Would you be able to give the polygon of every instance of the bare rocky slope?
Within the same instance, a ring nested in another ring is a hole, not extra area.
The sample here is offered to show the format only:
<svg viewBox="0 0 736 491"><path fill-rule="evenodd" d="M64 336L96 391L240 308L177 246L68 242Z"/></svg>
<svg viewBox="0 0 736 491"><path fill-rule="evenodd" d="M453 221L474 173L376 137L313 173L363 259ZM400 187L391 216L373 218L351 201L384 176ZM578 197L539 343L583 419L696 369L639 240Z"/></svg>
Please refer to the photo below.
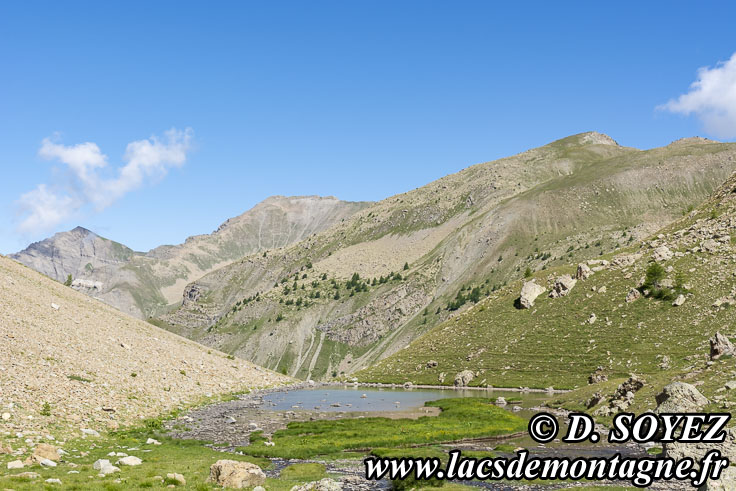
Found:
<svg viewBox="0 0 736 491"><path fill-rule="evenodd" d="M72 287L97 298L133 316L145 318L164 312L171 304L179 302L185 285L207 273L245 255L292 244L321 231L347 218L370 204L345 202L332 197L289 197L275 196L265 200L240 216L228 220L211 234L190 237L182 244L174 246L160 246L146 253L136 252L121 244L107 239L80 227L33 244L24 250L10 257L62 283L71 275L73 280Z"/></svg>
<svg viewBox="0 0 736 491"><path fill-rule="evenodd" d="M265 254L252 254L216 270L186 286L180 309L159 318L158 324L193 339L300 378L330 378L353 373L399 351L433 327L450 319L525 274L563 266L573 261L590 260L640 240L693 209L713 192L736 168L736 145L689 138L663 147L644 151L620 146L611 137L597 133L583 133L498 161L475 165L414 190L373 204L333 227L290 246L277 248Z"/></svg>
<svg viewBox="0 0 736 491"><path fill-rule="evenodd" d="M0 437L22 433L25 438L43 438L49 434L59 437L72 434L79 436L82 429L103 430L125 424L140 422L142 418L159 416L163 413L208 397L283 383L286 378L245 361L208 348L134 318L48 278L4 256L0 256Z"/></svg>

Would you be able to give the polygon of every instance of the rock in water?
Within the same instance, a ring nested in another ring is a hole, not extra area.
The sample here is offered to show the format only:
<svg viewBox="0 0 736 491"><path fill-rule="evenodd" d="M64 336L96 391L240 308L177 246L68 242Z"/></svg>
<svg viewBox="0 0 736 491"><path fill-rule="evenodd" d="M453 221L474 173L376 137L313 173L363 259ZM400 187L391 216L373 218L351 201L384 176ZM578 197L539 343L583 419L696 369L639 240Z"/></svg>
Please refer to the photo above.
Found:
<svg viewBox="0 0 736 491"><path fill-rule="evenodd" d="M713 338L710 339L710 356L711 360L715 360L725 355L734 355L734 346L727 337L719 332L716 332Z"/></svg>
<svg viewBox="0 0 736 491"><path fill-rule="evenodd" d="M246 488L251 488L265 483L266 477L259 466L246 462L242 462L231 460L219 460L210 467L210 474L209 481L223 487L239 489Z"/></svg>
<svg viewBox="0 0 736 491"><path fill-rule="evenodd" d="M696 387L690 384L682 382L673 382L664 387L661 393L656 396L657 406L654 413L668 413L697 412L704 406L708 404L708 400L698 391Z"/></svg>
<svg viewBox="0 0 736 491"><path fill-rule="evenodd" d="M555 283L552 290L549 295L550 298L557 298L567 296L578 281L569 275L562 275L556 279Z"/></svg>
<svg viewBox="0 0 736 491"><path fill-rule="evenodd" d="M529 281L524 283L520 293L520 304L521 308L526 309L533 307L535 299L545 291L545 290L542 286L538 285L533 281Z"/></svg>
<svg viewBox="0 0 736 491"><path fill-rule="evenodd" d="M474 376L473 372L469 370L465 370L460 372L455 376L454 381L454 385L457 387L467 387L469 383L473 380Z"/></svg>

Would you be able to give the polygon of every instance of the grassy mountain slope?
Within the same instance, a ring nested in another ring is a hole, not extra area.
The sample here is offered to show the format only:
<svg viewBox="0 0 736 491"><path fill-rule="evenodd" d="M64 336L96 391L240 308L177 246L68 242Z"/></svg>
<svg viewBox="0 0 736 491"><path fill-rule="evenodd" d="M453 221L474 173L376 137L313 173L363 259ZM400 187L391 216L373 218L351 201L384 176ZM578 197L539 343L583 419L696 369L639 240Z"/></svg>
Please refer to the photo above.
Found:
<svg viewBox="0 0 736 491"><path fill-rule="evenodd" d="M703 200L736 169L736 146L692 138L647 151L621 147L605 135L585 132L499 161L476 165L412 191L376 203L331 228L291 246L244 258L213 272L187 286L181 309L162 317L159 324L184 335L288 374L304 378L327 378L355 372L403 349L420 334L468 309L476 301L502 290L506 282L522 277L527 267L534 271L551 270L572 262L596 258L651 234Z"/></svg>
<svg viewBox="0 0 736 491"><path fill-rule="evenodd" d="M8 413L0 422L0 438L22 432L27 439L52 433L58 437L81 428L103 429L121 424L136 423L142 418L156 416L205 397L281 383L285 378L244 361L217 352L128 316L111 307L62 285L4 256L0 256L0 400L0 413Z"/></svg>
<svg viewBox="0 0 736 491"><path fill-rule="evenodd" d="M474 372L473 386L582 388L567 400L579 409L595 390L611 391L632 372L649 380L650 392L674 379L701 381L703 393L717 406L728 407L736 398L722 391L723 384L733 376L732 363L726 359L708 364L709 340L717 330L729 336L735 335L733 307L736 303L736 238L736 173L703 205L640 244L601 257L611 262L585 280L579 280L568 296L550 299L547 295L558 275L576 273L575 263L534 274L533 281L546 287L546 292L537 298L532 309L519 309L515 306L523 281L516 281L501 289L466 312L436 327L403 350L358 374L360 380L452 385L456 374L464 369ZM599 368L611 381L587 387L587 377ZM628 292L640 286L650 295L627 303ZM652 409L654 397L637 397L642 405L636 409ZM658 268L652 264L659 264L661 277L652 286L646 281ZM677 307L673 302L681 293L685 302Z"/></svg>
<svg viewBox="0 0 736 491"><path fill-rule="evenodd" d="M10 257L63 283L70 274L74 280L73 287L98 298L133 316L144 318L163 312L172 304L180 300L183 289L187 284L210 271L249 254L291 244L323 230L355 213L369 204L344 202L332 197L287 197L275 196L265 200L240 216L228 220L211 234L190 237L182 244L174 246L161 246L146 253L135 252L124 246L80 227L34 244Z"/></svg>

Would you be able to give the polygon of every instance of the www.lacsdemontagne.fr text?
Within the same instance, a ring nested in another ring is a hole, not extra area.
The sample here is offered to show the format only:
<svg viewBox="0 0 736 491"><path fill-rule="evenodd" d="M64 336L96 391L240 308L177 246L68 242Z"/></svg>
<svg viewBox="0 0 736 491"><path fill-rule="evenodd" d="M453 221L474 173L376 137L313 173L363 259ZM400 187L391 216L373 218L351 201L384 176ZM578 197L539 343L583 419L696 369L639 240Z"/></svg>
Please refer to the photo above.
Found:
<svg viewBox="0 0 736 491"><path fill-rule="evenodd" d="M475 458L463 457L460 450L451 450L447 466L443 468L439 458L369 458L364 461L367 480L379 480L385 478L393 480L413 477L419 480L441 479L465 481L478 480L516 481L521 480L612 480L627 481L638 487L650 486L654 481L689 480L695 488L709 479L717 479L724 468L728 467L730 461L714 449L698 461L688 458L681 459L645 457L631 458L618 454L603 458L544 458L530 457L528 451L520 451L513 457Z"/></svg>

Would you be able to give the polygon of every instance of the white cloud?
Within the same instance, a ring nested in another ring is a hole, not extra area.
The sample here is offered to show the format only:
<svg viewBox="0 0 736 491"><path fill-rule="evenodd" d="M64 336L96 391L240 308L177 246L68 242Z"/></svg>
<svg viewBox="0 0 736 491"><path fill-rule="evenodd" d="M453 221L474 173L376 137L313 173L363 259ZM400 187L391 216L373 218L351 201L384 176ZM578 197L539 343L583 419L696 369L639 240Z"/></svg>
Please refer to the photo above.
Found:
<svg viewBox="0 0 736 491"><path fill-rule="evenodd" d="M690 91L668 102L658 108L687 115L695 114L703 123L706 131L716 137L728 139L736 137L736 52L727 62L720 62L714 67L703 67L698 70L697 80L690 85Z"/></svg>
<svg viewBox="0 0 736 491"><path fill-rule="evenodd" d="M68 167L73 184L64 191L60 185L50 186L42 183L36 189L22 195L18 201L23 218L17 230L26 234L35 234L49 231L89 205L96 211L101 211L128 193L142 187L146 180L164 177L170 168L183 166L191 146L193 131L189 128L183 131L174 129L165 132L163 140L157 136L129 143L123 157L125 164L112 172L116 177L106 177L102 174L108 167L108 158L95 143L88 142L70 146L58 143L58 137L43 139L39 154L44 159L60 161Z"/></svg>
<svg viewBox="0 0 736 491"><path fill-rule="evenodd" d="M29 214L21 223L18 228L21 233L33 233L50 229L73 214L81 205L70 196L66 195L60 195L50 191L45 184L41 184L35 189L22 195L19 200L19 206Z"/></svg>

